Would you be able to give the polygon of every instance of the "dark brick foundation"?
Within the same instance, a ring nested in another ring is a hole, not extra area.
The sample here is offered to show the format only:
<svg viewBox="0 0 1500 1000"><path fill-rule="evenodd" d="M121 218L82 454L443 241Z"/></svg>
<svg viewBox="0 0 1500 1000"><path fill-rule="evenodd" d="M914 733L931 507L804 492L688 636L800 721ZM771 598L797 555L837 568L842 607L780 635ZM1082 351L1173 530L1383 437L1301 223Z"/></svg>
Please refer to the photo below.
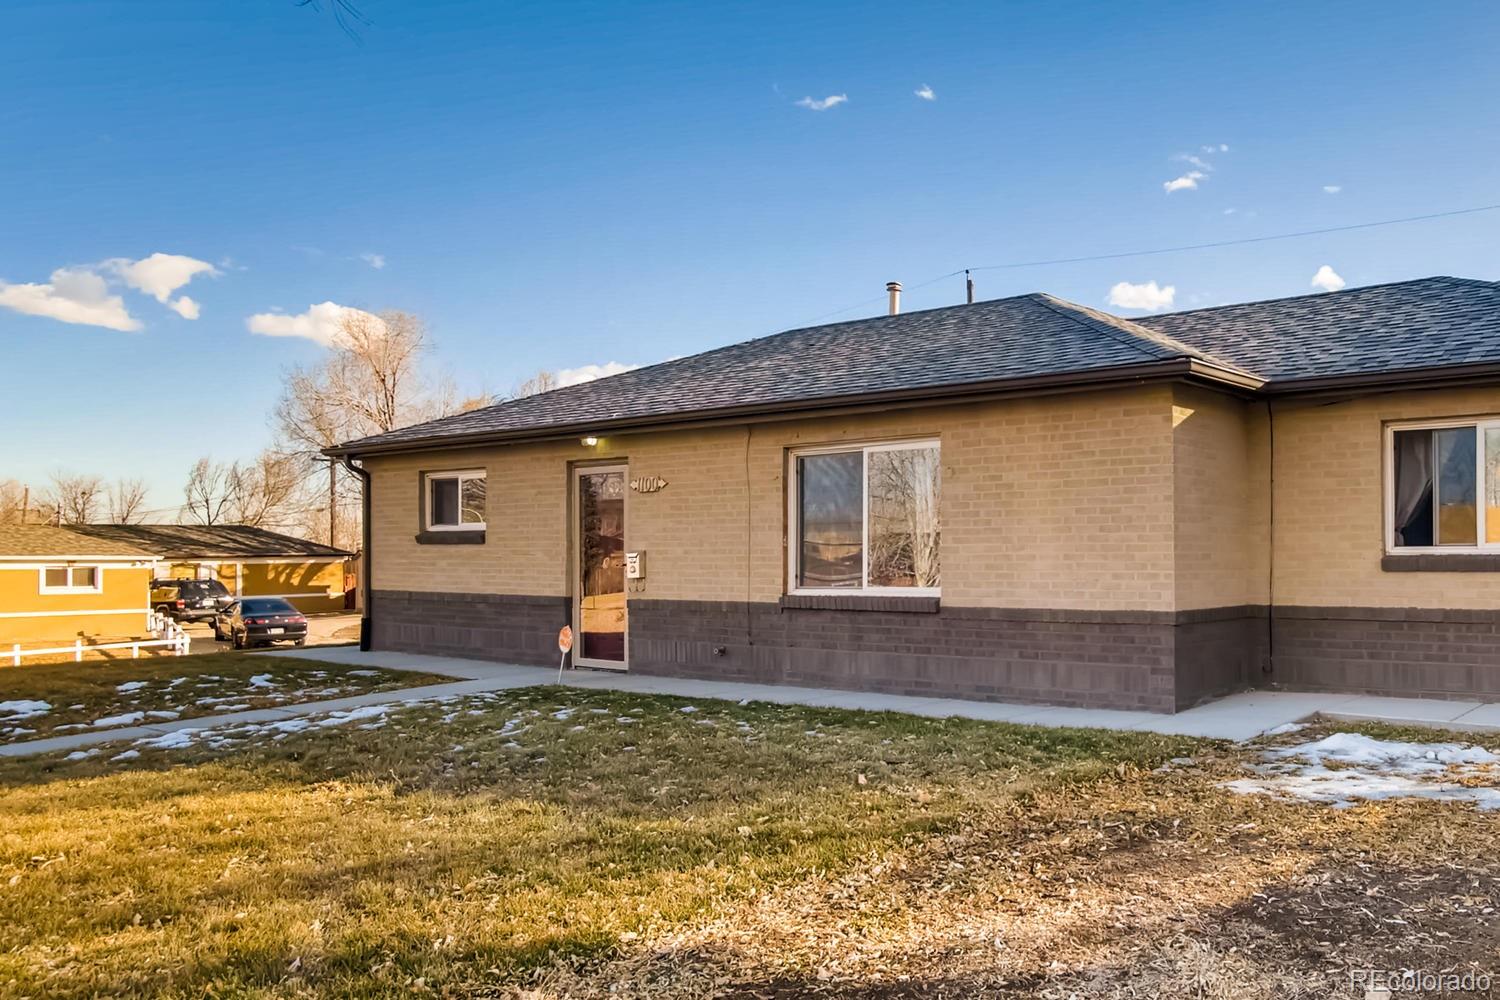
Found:
<svg viewBox="0 0 1500 1000"><path fill-rule="evenodd" d="M1402 696L1500 698L1500 612L1405 609L1277 607L1270 631L1265 607L1236 607L1174 613L952 608L913 602L843 608L801 607L778 603L707 602L630 600L630 670L643 674L851 689L903 694L1172 712L1245 687L1265 686ZM376 591L373 609L374 648L545 665L556 663L555 630L569 620L568 598Z"/></svg>
<svg viewBox="0 0 1500 1000"><path fill-rule="evenodd" d="M638 600L630 603L631 669L639 673L777 684L820 686L889 693L1170 712L1244 686L1252 667L1258 670L1264 614L1257 620L1254 609L1231 608L1182 616L1159 613L940 608L934 612L810 609L763 604Z"/></svg>
<svg viewBox="0 0 1500 1000"><path fill-rule="evenodd" d="M371 611L374 649L494 660L527 664L556 664L558 656L556 638L558 629L569 622L570 604L568 598L513 595L457 594L399 591L374 591Z"/></svg>
<svg viewBox="0 0 1500 1000"><path fill-rule="evenodd" d="M1304 689L1415 697L1500 699L1500 611L1378 608L1278 607L1275 613L1273 679L1277 685Z"/></svg>

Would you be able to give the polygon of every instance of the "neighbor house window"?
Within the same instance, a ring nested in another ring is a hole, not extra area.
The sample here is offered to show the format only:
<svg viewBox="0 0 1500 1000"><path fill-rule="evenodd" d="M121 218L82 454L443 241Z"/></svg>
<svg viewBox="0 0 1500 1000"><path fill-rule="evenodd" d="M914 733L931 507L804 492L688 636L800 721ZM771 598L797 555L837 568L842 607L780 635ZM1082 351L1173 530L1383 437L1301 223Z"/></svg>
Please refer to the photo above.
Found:
<svg viewBox="0 0 1500 1000"><path fill-rule="evenodd" d="M939 545L940 455L938 443L928 441L799 452L794 454L790 512L792 523L790 562L792 590L801 592L861 592L936 593L940 585Z"/></svg>
<svg viewBox="0 0 1500 1000"><path fill-rule="evenodd" d="M1500 550L1500 418L1426 425L1403 425L1390 428L1388 450L1389 486L1387 500L1389 549L1396 553L1420 550Z"/></svg>
<svg viewBox="0 0 1500 1000"><path fill-rule="evenodd" d="M428 530L480 530L486 527L486 477L483 471L429 473L426 478L427 526Z"/></svg>
<svg viewBox="0 0 1500 1000"><path fill-rule="evenodd" d="M99 566L50 566L41 568L40 592L56 594L67 593L93 593L101 590L101 571Z"/></svg>

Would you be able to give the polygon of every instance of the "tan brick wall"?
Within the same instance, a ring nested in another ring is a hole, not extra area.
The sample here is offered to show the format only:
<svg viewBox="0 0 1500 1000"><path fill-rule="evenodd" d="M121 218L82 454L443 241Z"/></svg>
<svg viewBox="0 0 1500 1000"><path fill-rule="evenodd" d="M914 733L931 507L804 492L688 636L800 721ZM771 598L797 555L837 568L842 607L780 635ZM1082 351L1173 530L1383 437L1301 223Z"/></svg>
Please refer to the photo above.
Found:
<svg viewBox="0 0 1500 1000"><path fill-rule="evenodd" d="M1389 421L1500 415L1500 389L1405 392L1332 403L1286 402L1276 404L1274 447L1275 492L1275 598L1278 605L1500 609L1500 573L1390 573L1381 571L1384 542L1383 427Z"/></svg>
<svg viewBox="0 0 1500 1000"><path fill-rule="evenodd" d="M627 494L627 546L648 552L648 578L638 592L655 599L775 601L785 590L786 449L807 445L931 436L941 439L943 451L943 601L954 606L1166 610L1173 606L1172 395L1168 388L1158 387L911 411L611 438L591 448L572 441L371 460L376 589L552 595L568 593L568 463L628 459L631 476L662 476L671 485L656 494ZM417 545L419 472L476 467L488 469L487 545Z"/></svg>
<svg viewBox="0 0 1500 1000"><path fill-rule="evenodd" d="M1256 468L1252 440L1258 404L1191 386L1177 386L1173 390L1174 516L1174 568L1176 609L1187 610L1265 603L1266 579L1263 571L1256 575L1258 549L1264 549L1263 523L1264 467Z"/></svg>

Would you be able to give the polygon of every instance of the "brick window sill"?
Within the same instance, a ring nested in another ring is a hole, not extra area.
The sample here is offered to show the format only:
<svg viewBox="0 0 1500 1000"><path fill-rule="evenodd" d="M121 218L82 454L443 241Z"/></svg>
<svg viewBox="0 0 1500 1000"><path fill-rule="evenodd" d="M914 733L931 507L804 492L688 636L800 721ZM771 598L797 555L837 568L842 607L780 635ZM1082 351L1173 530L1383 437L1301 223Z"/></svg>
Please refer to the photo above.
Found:
<svg viewBox="0 0 1500 1000"><path fill-rule="evenodd" d="M480 545L485 544L485 530L476 531L420 531L415 537L416 543L424 545Z"/></svg>
<svg viewBox="0 0 1500 1000"><path fill-rule="evenodd" d="M1456 554L1429 554L1398 556L1387 555L1382 558L1381 567L1384 572L1500 572L1500 555L1474 553Z"/></svg>
<svg viewBox="0 0 1500 1000"><path fill-rule="evenodd" d="M780 610L824 610L937 614L940 607L940 597L923 597L856 595L793 595L783 595L779 604Z"/></svg>

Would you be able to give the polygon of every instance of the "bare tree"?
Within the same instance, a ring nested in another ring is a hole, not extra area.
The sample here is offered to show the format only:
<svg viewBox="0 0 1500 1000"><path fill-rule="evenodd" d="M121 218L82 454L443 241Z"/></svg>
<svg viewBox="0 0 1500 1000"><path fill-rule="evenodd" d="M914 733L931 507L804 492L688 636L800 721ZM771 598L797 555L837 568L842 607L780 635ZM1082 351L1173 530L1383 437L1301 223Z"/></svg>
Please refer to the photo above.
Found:
<svg viewBox="0 0 1500 1000"><path fill-rule="evenodd" d="M18 524L25 523L24 517L27 504L27 492L23 484L13 479L0 480L0 524Z"/></svg>
<svg viewBox="0 0 1500 1000"><path fill-rule="evenodd" d="M227 523L233 502L230 481L232 477L232 467L214 462L208 457L199 459L191 469L185 489L185 501L182 511L183 522L210 525Z"/></svg>
<svg viewBox="0 0 1500 1000"><path fill-rule="evenodd" d="M339 544L341 515L354 509L354 485L338 466L321 457L322 450L338 443L454 413L473 401L460 401L451 380L433 374L426 369L431 347L423 322L412 314L390 310L377 315L353 309L345 311L339 335L322 362L310 368L295 368L287 373L274 415L281 438L295 447L308 479L326 469L328 499L317 508L328 519L326 534L331 544Z"/></svg>
<svg viewBox="0 0 1500 1000"><path fill-rule="evenodd" d="M109 486L107 492L107 506L109 522L115 524L133 524L143 522L146 508L147 488L144 480L137 478L125 478L121 477Z"/></svg>
<svg viewBox="0 0 1500 1000"><path fill-rule="evenodd" d="M302 460L297 456L266 449L256 459L244 465L230 465L227 488L230 498L230 517L234 523L266 527L281 527L293 522L297 511L305 505L303 495L306 478Z"/></svg>
<svg viewBox="0 0 1500 1000"><path fill-rule="evenodd" d="M512 389L511 398L521 398L551 391L560 387L559 377L556 373L546 370L539 370L535 375L519 383Z"/></svg>
<svg viewBox="0 0 1500 1000"><path fill-rule="evenodd" d="M51 478L51 483L45 494L45 499L54 509L56 522L64 524L86 524L94 521L105 498L105 488L102 478L92 475L74 475L58 471Z"/></svg>

